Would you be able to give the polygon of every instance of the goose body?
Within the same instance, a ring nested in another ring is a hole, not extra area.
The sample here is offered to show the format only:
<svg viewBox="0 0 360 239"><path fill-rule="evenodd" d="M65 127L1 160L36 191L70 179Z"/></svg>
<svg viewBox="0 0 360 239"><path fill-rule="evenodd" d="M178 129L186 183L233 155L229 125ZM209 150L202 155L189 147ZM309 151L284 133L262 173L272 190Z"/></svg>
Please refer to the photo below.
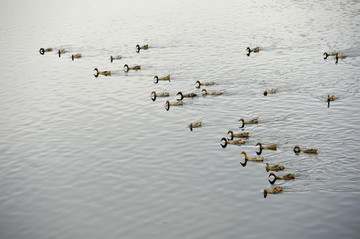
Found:
<svg viewBox="0 0 360 239"><path fill-rule="evenodd" d="M263 194L264 192L264 198L268 197L267 196L267 194L274 194L282 192L283 188L283 186L276 186L276 187L268 189L264 189Z"/></svg>
<svg viewBox="0 0 360 239"><path fill-rule="evenodd" d="M271 172L269 175L269 177L272 176L274 177L274 180L272 181L269 180L270 183L273 184L274 184L277 179L282 180L286 180L295 179L295 173L291 173L283 175L276 175L276 174Z"/></svg>
<svg viewBox="0 0 360 239"><path fill-rule="evenodd" d="M123 57L120 55L116 56L112 57L114 56L110 56L110 61L113 62L113 60L121 59Z"/></svg>
<svg viewBox="0 0 360 239"><path fill-rule="evenodd" d="M176 94L181 96L180 100L182 100L184 98L190 98L195 97L198 95L194 93L183 94L182 92L179 92Z"/></svg>
<svg viewBox="0 0 360 239"><path fill-rule="evenodd" d="M136 45L137 52L139 52L141 48L142 49L148 49L148 44L141 46L140 45Z"/></svg>
<svg viewBox="0 0 360 239"><path fill-rule="evenodd" d="M334 55L339 54L335 51L334 51L330 53L324 52L323 56L324 54L324 59L327 59L328 56L336 56Z"/></svg>
<svg viewBox="0 0 360 239"><path fill-rule="evenodd" d="M82 57L80 53L76 53L78 54L73 54L72 56L72 60L74 60L76 58L81 58Z"/></svg>
<svg viewBox="0 0 360 239"><path fill-rule="evenodd" d="M165 104L166 111L167 110L171 109L170 108L170 106L178 106L183 105L183 101L182 100L174 102L170 102L167 100Z"/></svg>
<svg viewBox="0 0 360 239"><path fill-rule="evenodd" d="M170 75L168 75L164 77L158 77L157 75L155 76L154 77L155 81L153 82L158 83L158 81L161 81L159 80L164 81L170 81Z"/></svg>
<svg viewBox="0 0 360 239"><path fill-rule="evenodd" d="M152 91L151 94L151 96L158 97L166 97L170 96L169 92L165 92L157 93L154 91Z"/></svg>
<svg viewBox="0 0 360 239"><path fill-rule="evenodd" d="M206 86L213 85L216 83L212 81L208 82L205 82L201 83L200 81L196 81L195 84L199 84L195 87L200 88L200 86Z"/></svg>
<svg viewBox="0 0 360 239"><path fill-rule="evenodd" d="M52 48L48 48L44 49L45 48L40 48L39 53L42 55L44 55L45 52L49 52L53 50Z"/></svg>
<svg viewBox="0 0 360 239"><path fill-rule="evenodd" d="M272 94L276 93L276 89L274 88L270 90L265 90L264 92L264 96L266 96L268 94Z"/></svg>
<svg viewBox="0 0 360 239"><path fill-rule="evenodd" d="M126 64L124 66L124 71L127 72L130 70L137 70L141 69L141 65L137 65L130 67Z"/></svg>
<svg viewBox="0 0 360 239"><path fill-rule="evenodd" d="M295 146L293 150L295 153L300 153L300 152L312 154L316 154L317 153L317 149L313 148L307 149L301 149L300 146Z"/></svg>
<svg viewBox="0 0 360 239"><path fill-rule="evenodd" d="M222 95L223 93L222 92L214 91L208 91L205 89L203 89L202 92L204 92L204 95L208 95L206 94L213 95Z"/></svg>
<svg viewBox="0 0 360 239"><path fill-rule="evenodd" d="M248 121L246 121L242 118L238 120L240 121L238 122L242 122L242 124L241 128L243 128L245 124L258 124L259 119L257 118L252 119Z"/></svg>
<svg viewBox="0 0 360 239"><path fill-rule="evenodd" d="M226 144L237 144L235 145L245 144L246 141L244 140L229 140L224 137L219 141L224 141L225 143L225 144L221 146L224 148L228 145Z"/></svg>
<svg viewBox="0 0 360 239"><path fill-rule="evenodd" d="M106 76L111 75L111 71L100 71L96 68L93 70L97 72L95 76L98 77L96 76L102 75Z"/></svg>
<svg viewBox="0 0 360 239"><path fill-rule="evenodd" d="M202 122L200 120L199 122L191 123L190 123L189 127L192 132L193 130L193 128L201 127L202 126Z"/></svg>
<svg viewBox="0 0 360 239"><path fill-rule="evenodd" d="M246 138L249 137L249 132L233 133L232 129L231 131L230 129L227 134L230 134L231 135L231 139L232 141L234 137L242 138Z"/></svg>
<svg viewBox="0 0 360 239"><path fill-rule="evenodd" d="M277 171L284 170L285 167L282 165L278 165L278 164L270 166L267 162L266 164L266 169L267 173L269 171Z"/></svg>

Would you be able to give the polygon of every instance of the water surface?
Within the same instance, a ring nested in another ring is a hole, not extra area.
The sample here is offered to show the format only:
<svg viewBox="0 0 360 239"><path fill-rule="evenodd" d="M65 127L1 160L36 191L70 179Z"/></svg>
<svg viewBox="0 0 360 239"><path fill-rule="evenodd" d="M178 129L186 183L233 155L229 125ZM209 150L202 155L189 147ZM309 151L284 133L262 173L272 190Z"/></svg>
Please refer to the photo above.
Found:
<svg viewBox="0 0 360 239"><path fill-rule="evenodd" d="M0 238L238 238L281 237L304 238L354 238L359 234L360 212L359 118L360 103L359 86L360 54L359 1L331 1L216 1L90 1L21 1L1 2L0 31L1 62L0 71L0 190ZM262 189L270 188L264 162L286 165L285 173L296 172L296 180L275 182L284 186L284 193L263 198ZM251 136L244 145L221 148L220 140L229 130L240 131L238 119L260 117L260 124L244 126ZM184 100L184 105L164 110L165 98L149 99L152 90L170 92L169 101L176 101L177 91L198 93L200 97ZM277 151L263 150L264 163L249 162L245 168L240 165L242 150L254 157L258 140L265 144L278 143ZM207 90L223 91L221 96L201 96L201 89L194 88L196 80L217 82ZM295 154L291 149L296 145L319 148L318 155ZM335 64L335 58L322 59L323 52L334 50L349 55ZM93 77L95 67L112 71L111 77ZM123 64L141 64L142 70L124 73ZM171 81L154 84L153 76L171 74ZM203 126L190 131L187 125L201 119ZM247 56L245 48L260 46L260 52ZM149 44L149 49L136 54L135 45ZM264 97L262 91L276 87L278 93ZM326 100L328 94L334 94L339 98L328 106ZM53 47L54 51L39 55L39 47ZM122 55L123 59L110 62L109 55ZM55 50L65 48L68 52L59 58ZM72 61L71 54L81 53L83 57Z"/></svg>

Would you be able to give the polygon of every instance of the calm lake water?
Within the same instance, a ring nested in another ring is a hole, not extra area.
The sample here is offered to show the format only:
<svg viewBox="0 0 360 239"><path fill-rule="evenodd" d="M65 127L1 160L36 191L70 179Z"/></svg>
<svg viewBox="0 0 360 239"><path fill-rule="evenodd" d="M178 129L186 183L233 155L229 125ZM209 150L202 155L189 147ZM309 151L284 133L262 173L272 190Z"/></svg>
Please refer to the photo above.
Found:
<svg viewBox="0 0 360 239"><path fill-rule="evenodd" d="M0 238L237 238L357 238L360 232L360 124L360 1L337 0L333 1L254 1L250 0L178 1L171 0L143 1L26 1L14 0L0 2L0 60ZM265 167L265 162L285 165L283 173L296 173L296 180L278 181L274 184L285 186L282 193L263 197L263 189L271 187ZM230 130L241 132L239 118L251 119L259 116L259 124L243 127L250 135L243 146L229 145L223 149L219 140ZM245 168L239 164L244 161L242 150L255 157L257 141L267 144L278 143L277 151L263 150L264 162L249 162ZM165 111L165 100L176 101L178 91L200 95L191 99L185 98L183 106L175 106ZM349 56L336 64L333 56L323 60L323 53L334 50ZM318 149L318 154L295 154L292 150L295 145ZM151 100L150 92L169 91L170 97ZM171 74L171 81L154 84L153 77ZM123 64L141 65L141 70L124 73ZM202 88L224 92L221 96L201 95ZM93 77L95 66L101 71L111 70L111 76ZM196 80L217 82L212 86L195 88ZM260 52L246 56L246 48L260 46ZM149 49L136 53L135 44L149 44ZM203 126L190 131L188 124L202 120ZM337 98L328 108L327 94L335 94ZM54 51L39 55L40 47L52 47ZM278 93L264 96L263 91L276 87ZM110 55L123 55L122 59L110 62ZM82 53L82 58L71 61L71 54ZM63 47L68 51L59 58L56 52Z"/></svg>

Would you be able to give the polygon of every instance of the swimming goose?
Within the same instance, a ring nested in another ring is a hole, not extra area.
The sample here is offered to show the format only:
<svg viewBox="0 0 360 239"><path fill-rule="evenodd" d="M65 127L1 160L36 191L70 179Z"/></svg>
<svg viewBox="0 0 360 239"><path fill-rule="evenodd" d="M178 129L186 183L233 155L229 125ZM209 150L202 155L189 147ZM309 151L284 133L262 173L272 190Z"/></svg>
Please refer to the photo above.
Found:
<svg viewBox="0 0 360 239"><path fill-rule="evenodd" d="M268 197L267 196L267 194L274 194L282 192L283 188L283 186L276 186L276 187L268 189L264 189L263 194L264 192L264 198Z"/></svg>
<svg viewBox="0 0 360 239"><path fill-rule="evenodd" d="M167 97L169 96L169 92L165 92L157 93L154 91L152 91L150 97L151 95L151 99L154 101L155 101L157 97Z"/></svg>
<svg viewBox="0 0 360 239"><path fill-rule="evenodd" d="M59 57L60 57L62 56L60 55L65 53L65 49L59 49L58 52Z"/></svg>
<svg viewBox="0 0 360 239"><path fill-rule="evenodd" d="M339 54L335 51L334 51L330 53L324 52L323 55L324 55L324 59L327 59L328 56L336 56L334 55Z"/></svg>
<svg viewBox="0 0 360 239"><path fill-rule="evenodd" d="M170 109L170 106L178 106L183 105L183 101L182 100L174 102L170 102L167 100L165 104L165 107L167 111Z"/></svg>
<svg viewBox="0 0 360 239"><path fill-rule="evenodd" d="M112 64L113 60L120 59L123 58L121 57L123 56L119 55L114 57L112 56L110 56L110 60Z"/></svg>
<svg viewBox="0 0 360 239"><path fill-rule="evenodd" d="M250 47L246 47L248 48L246 50L249 52L247 53L255 52L259 52L260 48L258 47L257 47L250 49Z"/></svg>
<svg viewBox="0 0 360 239"><path fill-rule="evenodd" d="M183 98L192 98L197 96L197 94L193 93L184 94L181 92L179 92L176 94L181 96L180 100L183 100Z"/></svg>
<svg viewBox="0 0 360 239"><path fill-rule="evenodd" d="M142 49L148 49L148 44L142 46L136 45L137 52L139 52L141 48Z"/></svg>
<svg viewBox="0 0 360 239"><path fill-rule="evenodd" d="M49 52L53 50L52 48L48 48L44 49L45 48L40 48L39 53L42 55L44 55L45 52Z"/></svg>
<svg viewBox="0 0 360 239"><path fill-rule="evenodd" d="M224 146L223 144L220 145L224 148L226 148L227 144L237 144L237 145L241 144L245 144L246 141L244 140L229 140L224 137L219 141L223 141L225 142Z"/></svg>
<svg viewBox="0 0 360 239"><path fill-rule="evenodd" d="M239 119L239 123L241 120L242 124L241 128L243 128L245 124L258 124L259 119L257 118L252 119L248 121L245 121L243 118Z"/></svg>
<svg viewBox="0 0 360 239"><path fill-rule="evenodd" d="M151 96L160 97L168 97L169 96L169 92L165 92L157 93L154 91L152 91L151 94Z"/></svg>
<svg viewBox="0 0 360 239"><path fill-rule="evenodd" d="M130 67L126 64L124 66L124 71L127 72L130 70L137 70L141 69L141 65L137 65Z"/></svg>
<svg viewBox="0 0 360 239"><path fill-rule="evenodd" d="M195 87L198 88L200 88L200 86L206 86L213 85L216 83L212 81L208 82L205 82L201 83L200 81L196 81L195 84L199 84Z"/></svg>
<svg viewBox="0 0 360 239"><path fill-rule="evenodd" d="M232 141L234 137L242 138L246 138L249 137L249 132L233 133L232 129L231 131L230 129L227 134L230 134L231 135L231 139Z"/></svg>
<svg viewBox="0 0 360 239"><path fill-rule="evenodd" d="M252 161L261 162L265 159L264 158L263 156L257 157L248 157L246 152L244 151L243 150L240 154L240 155L244 154L245 158L245 162L244 163L240 162L240 164L244 167L246 166L247 162L248 161Z"/></svg>
<svg viewBox="0 0 360 239"><path fill-rule="evenodd" d="M330 101L334 101L336 99L335 96L335 95L330 96L329 94L328 97L327 101L329 102Z"/></svg>
<svg viewBox="0 0 360 239"><path fill-rule="evenodd" d="M248 154L244 151L243 150L240 154L240 155L244 154L245 158L245 160L252 161L259 161L259 162L264 160L264 157L263 156L255 157L250 157L246 155Z"/></svg>
<svg viewBox="0 0 360 239"><path fill-rule="evenodd" d="M205 92L204 95L208 95L206 94L213 95L222 95L223 93L222 92L212 91L207 91L206 89L202 89L202 92Z"/></svg>
<svg viewBox="0 0 360 239"><path fill-rule="evenodd" d="M272 176L274 177L274 180L273 181L267 180L272 184L274 184L277 179L284 180L296 179L295 178L295 173L291 173L283 175L277 175L272 172L269 175L269 177Z"/></svg>
<svg viewBox="0 0 360 239"><path fill-rule="evenodd" d="M316 154L317 153L317 149L313 148L309 149L301 149L300 146L295 146L293 150L295 153L300 153L300 152L312 154Z"/></svg>
<svg viewBox="0 0 360 239"><path fill-rule="evenodd" d="M202 126L202 122L200 120L199 122L191 123L190 123L189 127L192 132L193 130L193 128L200 127Z"/></svg>
<svg viewBox="0 0 360 239"><path fill-rule="evenodd" d="M272 94L276 93L276 89L274 88L270 90L265 90L264 92L264 96L267 96L267 94Z"/></svg>
<svg viewBox="0 0 360 239"><path fill-rule="evenodd" d="M157 75L155 76L154 77L155 81L153 82L156 84L160 81L158 80L166 81L167 79L170 83L170 75L168 75L164 77L158 77Z"/></svg>
<svg viewBox="0 0 360 239"><path fill-rule="evenodd" d="M100 71L96 68L93 70L97 72L95 76L96 77L100 76L98 75L102 75L106 76L111 75L111 71L101 71L103 72Z"/></svg>
<svg viewBox="0 0 360 239"><path fill-rule="evenodd" d="M346 54L337 55L339 54L337 53L335 54L336 62L334 63L338 63L338 60L339 58L344 59L347 57Z"/></svg>
<svg viewBox="0 0 360 239"><path fill-rule="evenodd" d="M269 163L266 163L266 169L267 173L269 171L277 171L284 170L284 166L276 164L277 165L274 165L270 166Z"/></svg>
<svg viewBox="0 0 360 239"><path fill-rule="evenodd" d="M262 149L266 149L275 150L277 149L277 144L275 143L276 144L272 144L264 146L263 146L261 142L258 142L255 146L259 145L260 149L260 151L256 153L258 154L258 155L262 153Z"/></svg>
<svg viewBox="0 0 360 239"><path fill-rule="evenodd" d="M258 47L257 47L250 49L250 47L247 47L246 51L247 50L248 51L247 56L250 56L250 53L253 52L259 52L260 48Z"/></svg>
<svg viewBox="0 0 360 239"><path fill-rule="evenodd" d="M76 58L81 58L81 54L79 53L75 54L72 55L72 60L74 60Z"/></svg>

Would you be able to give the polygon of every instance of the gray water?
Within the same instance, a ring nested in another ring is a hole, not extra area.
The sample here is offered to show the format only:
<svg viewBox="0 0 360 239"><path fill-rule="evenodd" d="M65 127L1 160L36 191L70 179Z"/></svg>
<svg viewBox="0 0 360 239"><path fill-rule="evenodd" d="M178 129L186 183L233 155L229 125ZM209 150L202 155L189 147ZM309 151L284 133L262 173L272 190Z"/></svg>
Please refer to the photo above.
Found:
<svg viewBox="0 0 360 239"><path fill-rule="evenodd" d="M164 1L26 1L14 0L0 2L0 60L0 238L286 238L357 238L360 232L360 166L359 162L360 106L359 82L360 62L360 1L337 0L333 1L235 1ZM285 165L286 170L277 174L296 173L295 180L275 182L285 187L282 193L263 198L263 189L271 187L265 167L266 162ZM250 135L245 145L221 148L220 140L230 130L240 132L239 118L251 119L259 116L260 124L244 126ZM165 97L152 102L150 95L153 90L170 92L169 101L176 101L178 91L199 93L200 97L184 100L184 105L164 110ZM245 168L239 164L244 160L240 152L245 151L252 157L258 149L254 146L259 140L265 144L278 143L277 151L263 150L264 163L249 162ZM216 85L202 88L224 92L221 96L203 96L195 86L196 80L215 81ZM322 54L334 50L349 56L336 64L333 56L324 61ZM318 149L318 154L293 154L294 145ZM141 64L142 70L124 73L123 64ZM113 72L111 76L93 77L95 67ZM171 81L154 84L153 77L171 74ZM202 120L203 126L191 132L188 127L189 123ZM261 48L260 52L246 56L247 46ZM136 44L149 44L149 50L134 51ZM338 98L327 107L327 94L335 94ZM263 90L277 88L277 94L263 96ZM40 56L38 49L51 47L55 50ZM109 55L122 55L123 59L110 62ZM68 51L59 58L56 51L64 47ZM71 54L82 53L82 58L71 61Z"/></svg>

